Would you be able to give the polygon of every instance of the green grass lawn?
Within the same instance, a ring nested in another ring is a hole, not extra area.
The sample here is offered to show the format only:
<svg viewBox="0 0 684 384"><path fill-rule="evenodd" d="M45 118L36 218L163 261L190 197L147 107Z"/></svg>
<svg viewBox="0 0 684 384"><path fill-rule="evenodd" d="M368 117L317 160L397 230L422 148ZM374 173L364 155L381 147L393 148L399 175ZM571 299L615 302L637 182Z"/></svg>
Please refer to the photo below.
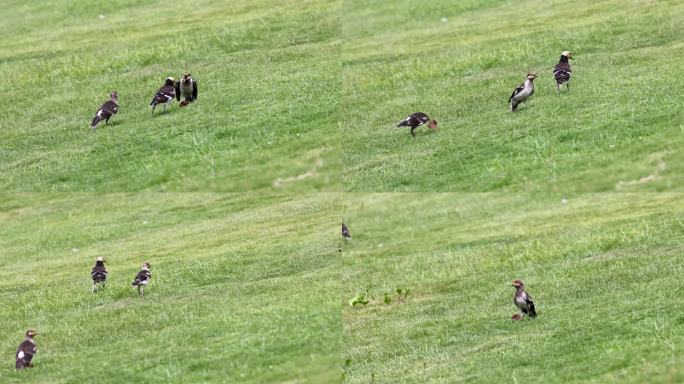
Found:
<svg viewBox="0 0 684 384"><path fill-rule="evenodd" d="M367 305L347 306L343 313L346 370L349 383L570 383L678 383L684 381L684 307L682 277L684 270L684 194L665 193L624 193L579 195L563 201L562 196L490 193L482 194L355 194L347 198L345 218L354 237L343 249L343 290L346 300L366 292L375 297ZM512 280L522 278L535 301L538 314L537 320L514 322L509 319L514 312ZM396 288L411 290L405 299L397 300ZM391 293L391 303L384 303L384 293Z"/></svg>
<svg viewBox="0 0 684 384"><path fill-rule="evenodd" d="M407 0L384 2L354 0L344 4L341 123L343 130L343 188L348 191L559 191L564 192L681 190L684 179L684 118L681 93L683 86L681 57L684 49L684 4L680 1L615 0L601 1L511 1L477 0L420 2ZM570 92L557 97L552 70L563 50L574 51L574 73ZM507 99L529 70L540 72L533 98L515 114L508 112ZM421 127L413 140L406 129L397 130L393 127L408 114L422 110L438 120L441 127L436 135Z"/></svg>
<svg viewBox="0 0 684 384"><path fill-rule="evenodd" d="M341 324L339 300L339 201L337 195L322 193L294 198L283 196L245 196L241 194L180 193L154 194L50 194L0 195L0 365L0 383L261 383L272 382L305 383L332 382L340 378ZM14 352L29 326L38 329L35 369L14 372ZM106 288L91 295L90 271L97 255L107 256L109 275ZM142 299L129 285L144 260L152 264L152 279Z"/></svg>
<svg viewBox="0 0 684 384"><path fill-rule="evenodd" d="M340 153L338 147L338 106L340 94L340 67L336 2L324 0L290 0L275 2L260 0L171 2L158 0L30 1L11 0L2 2L3 27L0 31L0 70L4 79L0 96L0 190L25 191L151 191L338 190L340 183ZM167 76L179 77L183 71L190 71L199 83L199 101L182 111L176 102L165 115L151 116L148 104ZM119 93L120 112L94 133L88 127L96 111L114 89Z"/></svg>

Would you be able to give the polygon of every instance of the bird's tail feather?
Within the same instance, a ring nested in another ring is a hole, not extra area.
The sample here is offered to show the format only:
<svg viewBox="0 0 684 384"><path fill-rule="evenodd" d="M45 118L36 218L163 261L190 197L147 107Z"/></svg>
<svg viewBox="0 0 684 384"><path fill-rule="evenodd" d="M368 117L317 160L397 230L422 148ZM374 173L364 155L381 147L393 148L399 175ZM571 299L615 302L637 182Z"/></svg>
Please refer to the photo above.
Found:
<svg viewBox="0 0 684 384"><path fill-rule="evenodd" d="M92 121L91 124L91 128L93 128L93 129L103 120L99 117L101 116L96 115Z"/></svg>
<svg viewBox="0 0 684 384"><path fill-rule="evenodd" d="M398 123L396 127L398 128L407 126L409 124L405 121L400 122L399 125Z"/></svg>

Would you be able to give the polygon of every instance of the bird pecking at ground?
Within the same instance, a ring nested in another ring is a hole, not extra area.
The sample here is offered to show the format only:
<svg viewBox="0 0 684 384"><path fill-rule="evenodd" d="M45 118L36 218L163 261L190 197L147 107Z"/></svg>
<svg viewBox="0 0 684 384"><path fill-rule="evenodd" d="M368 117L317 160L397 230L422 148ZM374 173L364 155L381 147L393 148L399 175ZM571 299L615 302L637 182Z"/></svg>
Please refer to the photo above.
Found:
<svg viewBox="0 0 684 384"><path fill-rule="evenodd" d="M513 298L514 304L521 310L523 314L528 316L531 318L535 318L537 315L535 308L534 302L530 295L528 295L524 288L524 283L520 280L513 280L512 286L516 287L516 291Z"/></svg>
<svg viewBox="0 0 684 384"><path fill-rule="evenodd" d="M556 82L557 94L560 94L560 89L561 85L565 84L569 93L569 82L572 74L572 70L568 60L572 60L572 52L568 51L561 52L561 55L559 61L555 66L553 71Z"/></svg>
<svg viewBox="0 0 684 384"><path fill-rule="evenodd" d="M15 369L18 370L33 367L32 360L37 351L35 342L33 338L37 335L36 331L30 329L25 333L25 338L20 344L17 349L16 354L16 360Z"/></svg>
<svg viewBox="0 0 684 384"><path fill-rule="evenodd" d="M417 112L408 116L397 124L397 128L404 127L410 127L410 132L413 137L415 137L415 130L419 127L423 125L427 125L433 131L437 129L437 121L428 117L428 115L422 112Z"/></svg>
<svg viewBox="0 0 684 384"><path fill-rule="evenodd" d="M93 130L100 122L104 120L106 125L108 124L108 120L115 114L118 112L118 93L113 90L110 96L110 100L106 101L98 110L90 125Z"/></svg>
<svg viewBox="0 0 684 384"><path fill-rule="evenodd" d="M176 92L175 85L173 77L168 77L165 81L165 83L155 94L150 104L152 107L152 115L155 109L158 104L163 104L164 109L162 110L165 112L167 104L171 104L176 96Z"/></svg>
<svg viewBox="0 0 684 384"><path fill-rule="evenodd" d="M533 82L537 75L536 73L527 73L527 80L516 88L511 95L509 99L510 107L511 112L515 112L519 104L525 102L528 98L532 96L534 92L534 84Z"/></svg>
<svg viewBox="0 0 684 384"><path fill-rule="evenodd" d="M93 267L91 271L91 275L93 282L92 290L91 293L94 293L96 290L96 286L101 283L103 288L105 287L106 280L108 273L106 269L104 264L106 260L102 255L96 259L96 263L94 267Z"/></svg>
<svg viewBox="0 0 684 384"><path fill-rule="evenodd" d="M347 226L343 223L342 224L342 228L341 233L345 240L351 240L352 238L352 237Z"/></svg>
<svg viewBox="0 0 684 384"><path fill-rule="evenodd" d="M180 102L180 106L183 107L196 100L198 92L197 87L197 82L192 78L190 73L184 73L181 79L175 83L175 87L176 99Z"/></svg>
<svg viewBox="0 0 684 384"><path fill-rule="evenodd" d="M140 271L136 275L134 280L131 284L132 287L137 288L140 296L144 296L144 288L149 282L151 278L150 265L148 262L144 262Z"/></svg>

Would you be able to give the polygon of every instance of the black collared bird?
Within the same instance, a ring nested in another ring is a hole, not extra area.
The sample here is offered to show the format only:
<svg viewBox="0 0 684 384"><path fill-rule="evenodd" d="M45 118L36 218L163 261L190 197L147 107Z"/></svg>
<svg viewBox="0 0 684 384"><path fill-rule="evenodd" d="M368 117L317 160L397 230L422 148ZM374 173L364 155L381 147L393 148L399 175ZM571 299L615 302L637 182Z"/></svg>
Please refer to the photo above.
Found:
<svg viewBox="0 0 684 384"><path fill-rule="evenodd" d="M536 317L537 315L532 297L525 291L523 282L520 280L514 280L512 284L516 289L513 299L514 303L522 312L524 314L532 318Z"/></svg>
<svg viewBox="0 0 684 384"><path fill-rule="evenodd" d="M106 125L108 124L108 120L115 114L118 112L118 93L113 90L110 96L110 100L104 102L100 108L97 112L91 123L91 128L95 129L100 122L104 120Z"/></svg>
<svg viewBox="0 0 684 384"><path fill-rule="evenodd" d="M38 333L30 328L25 335L25 339L21 342L16 351L16 358L15 369L18 370L33 367L32 360L37 351L35 342L34 338Z"/></svg>
<svg viewBox="0 0 684 384"><path fill-rule="evenodd" d="M417 112L408 116L397 124L397 128L404 127L410 127L410 131L411 135L415 137L415 129L423 125L427 125L430 129L434 131L437 127L437 121L428 117L428 115L422 112Z"/></svg>
<svg viewBox="0 0 684 384"><path fill-rule="evenodd" d="M97 284L101 283L103 288L105 287L106 280L108 273L106 269L104 264L106 260L102 255L96 259L96 263L94 267L93 267L91 271L91 275L93 282L92 291L90 292L94 293L96 289Z"/></svg>
<svg viewBox="0 0 684 384"><path fill-rule="evenodd" d="M181 79L175 83L176 100L180 101L180 106L183 107L196 100L198 91L197 88L197 82L192 78L190 73L184 73Z"/></svg>
<svg viewBox="0 0 684 384"><path fill-rule="evenodd" d="M167 104L172 103L176 95L175 89L174 78L169 76L165 81L165 83L157 92L154 96L150 104L152 107L152 115L155 109L158 104L163 104L165 113Z"/></svg>
<svg viewBox="0 0 684 384"><path fill-rule="evenodd" d="M527 80L516 88L511 95L509 99L510 107L511 112L515 112L519 104L525 102L528 98L532 96L534 92L534 84L533 82L537 75L536 73L528 73Z"/></svg>
<svg viewBox="0 0 684 384"><path fill-rule="evenodd" d="M131 284L132 287L137 288L140 296L144 296L144 288L149 282L151 278L150 265L148 262L144 262L140 271L136 275L134 280Z"/></svg>
<svg viewBox="0 0 684 384"><path fill-rule="evenodd" d="M568 92L569 90L569 82L572 74L572 70L568 60L572 60L572 52L568 51L561 52L561 55L559 61L555 66L553 71L556 82L557 90L557 94L561 93L560 92L560 86L564 84L566 85Z"/></svg>

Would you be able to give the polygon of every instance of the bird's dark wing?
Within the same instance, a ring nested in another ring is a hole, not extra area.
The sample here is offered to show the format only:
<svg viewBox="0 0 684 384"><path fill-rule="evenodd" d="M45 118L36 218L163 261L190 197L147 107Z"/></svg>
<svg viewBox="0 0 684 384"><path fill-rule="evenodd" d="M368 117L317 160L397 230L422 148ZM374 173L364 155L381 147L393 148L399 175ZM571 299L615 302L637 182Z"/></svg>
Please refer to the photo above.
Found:
<svg viewBox="0 0 684 384"><path fill-rule="evenodd" d="M562 62L557 64L554 68L554 76L558 84L562 84L569 81L572 73L571 67L570 67L569 63L562 63Z"/></svg>
<svg viewBox="0 0 684 384"><path fill-rule="evenodd" d="M198 91L197 82L193 79L192 81L193 87L192 96L194 101L195 100L197 99Z"/></svg>
<svg viewBox="0 0 684 384"><path fill-rule="evenodd" d="M347 225L342 224L342 233L343 237L347 238L351 238L350 232L346 226Z"/></svg>
<svg viewBox="0 0 684 384"><path fill-rule="evenodd" d="M422 124L423 122L419 120L416 116L412 115L407 117L398 124L397 127L403 127L408 126L412 127L417 126Z"/></svg>
<svg viewBox="0 0 684 384"><path fill-rule="evenodd" d="M107 277L108 273L105 267L101 266L94 266L91 272L91 276L94 282L97 283L105 281Z"/></svg>
<svg viewBox="0 0 684 384"><path fill-rule="evenodd" d="M136 286L145 281L149 280L151 276L150 272L146 270L142 270L137 273L137 274L132 284L134 286Z"/></svg>
<svg viewBox="0 0 684 384"><path fill-rule="evenodd" d="M176 81L175 84L175 94L177 101L180 101L180 92L181 94L180 87L180 81Z"/></svg>
<svg viewBox="0 0 684 384"><path fill-rule="evenodd" d="M508 101L510 102L513 98L516 95L524 89L524 83L523 83L514 90L510 97Z"/></svg>
<svg viewBox="0 0 684 384"><path fill-rule="evenodd" d="M175 96L175 90L174 86L169 85L165 85L160 88L158 92L154 95L153 99L150 105L154 104L165 103L171 101Z"/></svg>
<svg viewBox="0 0 684 384"><path fill-rule="evenodd" d="M528 313L530 317L536 317L536 313L535 306L533 300L529 294L526 294L525 297L525 301L528 306Z"/></svg>
<svg viewBox="0 0 684 384"><path fill-rule="evenodd" d="M112 117L110 116L118 112L118 104L112 100L108 100L101 106L101 110L108 112L111 115L108 117Z"/></svg>
<svg viewBox="0 0 684 384"><path fill-rule="evenodd" d="M26 355L31 355L31 358L36 352L36 345L28 340L24 340L19 346L17 350L17 353L22 352Z"/></svg>

